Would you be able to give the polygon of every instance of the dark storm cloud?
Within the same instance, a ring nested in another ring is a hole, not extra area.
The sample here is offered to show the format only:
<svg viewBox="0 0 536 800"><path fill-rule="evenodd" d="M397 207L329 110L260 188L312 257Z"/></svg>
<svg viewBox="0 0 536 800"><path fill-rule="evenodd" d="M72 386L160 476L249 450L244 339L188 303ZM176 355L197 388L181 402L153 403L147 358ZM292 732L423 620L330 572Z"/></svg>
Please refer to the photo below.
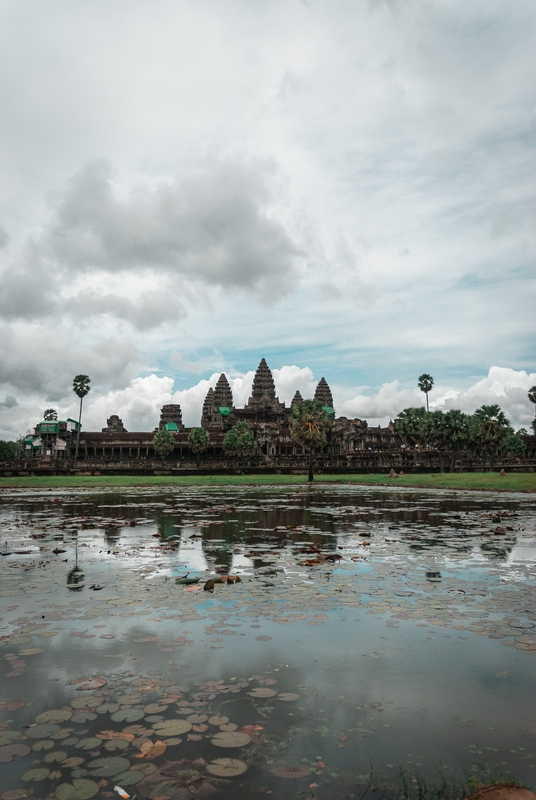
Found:
<svg viewBox="0 0 536 800"><path fill-rule="evenodd" d="M238 287L275 296L287 290L294 276L294 262L299 252L282 225L266 215L272 199L265 168L242 161L216 162L187 176L152 187L139 185L123 200L114 191L111 165L104 161L95 161L86 165L71 181L57 212L57 219L48 239L51 251L61 264L72 271L84 271L96 268L111 272L153 269L159 272L227 287Z"/></svg>
<svg viewBox="0 0 536 800"><path fill-rule="evenodd" d="M3 273L0 294L0 313L6 318L42 318L54 314L87 318L104 314L124 320L141 330L187 315L179 296L184 286L217 286L225 289L250 291L262 302L271 303L290 291L296 280L299 251L282 224L269 216L272 199L270 165L236 160L214 162L171 182L137 186L124 198L115 191L112 166L105 160L90 161L71 179L43 235L28 243L17 265L10 264ZM106 275L121 280L120 288L108 288ZM150 291L136 281L150 281ZM76 283L90 280L91 288Z"/></svg>

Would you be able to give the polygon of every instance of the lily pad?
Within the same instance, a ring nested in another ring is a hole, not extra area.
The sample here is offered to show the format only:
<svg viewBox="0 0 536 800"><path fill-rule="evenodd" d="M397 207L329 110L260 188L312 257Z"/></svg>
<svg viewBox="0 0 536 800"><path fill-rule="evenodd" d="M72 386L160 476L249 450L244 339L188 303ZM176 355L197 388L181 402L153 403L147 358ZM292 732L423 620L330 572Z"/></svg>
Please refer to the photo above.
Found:
<svg viewBox="0 0 536 800"><path fill-rule="evenodd" d="M45 739L36 742L32 745L32 749L37 752L46 751L53 749L55 745L55 742L49 739Z"/></svg>
<svg viewBox="0 0 536 800"><path fill-rule="evenodd" d="M27 745L22 743L14 743L0 747L0 763L7 763L13 760L14 756L23 757L27 755L31 752L31 748Z"/></svg>
<svg viewBox="0 0 536 800"><path fill-rule="evenodd" d="M52 734L56 733L60 730L60 726L56 724L52 723L43 723L27 728L25 731L26 736L30 738L41 739L48 738Z"/></svg>
<svg viewBox="0 0 536 800"><path fill-rule="evenodd" d="M114 776L114 780L121 786L129 786L136 785L146 777L146 773L140 770L132 769Z"/></svg>
<svg viewBox="0 0 536 800"><path fill-rule="evenodd" d="M43 760L47 763L59 763L64 761L67 757L67 753L64 751L53 751L48 753L47 753Z"/></svg>
<svg viewBox="0 0 536 800"><path fill-rule="evenodd" d="M86 678L81 678L71 681L70 684L76 686L76 690L79 691L93 690L98 689L102 687L107 684L107 680L103 678L97 677L84 677Z"/></svg>
<svg viewBox="0 0 536 800"><path fill-rule="evenodd" d="M214 759L206 766L207 772L220 777L233 777L241 774L247 770L247 766L244 762L237 759L227 758Z"/></svg>
<svg viewBox="0 0 536 800"><path fill-rule="evenodd" d="M208 720L209 724L216 726L219 726L225 724L229 722L229 718L225 716L218 716L214 715L216 716L211 716Z"/></svg>
<svg viewBox="0 0 536 800"><path fill-rule="evenodd" d="M168 720L154 724L153 728L159 736L171 736L169 737L178 736L192 730L192 723L182 719L175 720Z"/></svg>
<svg viewBox="0 0 536 800"><path fill-rule="evenodd" d="M83 763L85 759L80 757L69 757L62 762L62 768L75 768L79 766Z"/></svg>
<svg viewBox="0 0 536 800"><path fill-rule="evenodd" d="M251 737L247 734L237 731L230 732L221 732L216 734L211 740L215 746L227 748L240 747L247 745L251 742Z"/></svg>
<svg viewBox="0 0 536 800"><path fill-rule="evenodd" d="M23 800L29 796L33 791L30 789L11 789L4 792L1 796L1 800Z"/></svg>
<svg viewBox="0 0 536 800"><path fill-rule="evenodd" d="M74 745L76 749L86 750L88 751L94 749L102 744L101 740L95 737L87 737L80 740Z"/></svg>
<svg viewBox="0 0 536 800"><path fill-rule="evenodd" d="M295 701L300 699L300 695L296 693L279 693L281 694L277 695L277 699L282 701L284 702L288 702Z"/></svg>
<svg viewBox="0 0 536 800"><path fill-rule="evenodd" d="M109 757L97 758L87 764L87 768L91 771L91 775L95 777L110 777L120 773L126 771L130 768L130 762L127 758L119 756L111 756Z"/></svg>
<svg viewBox="0 0 536 800"><path fill-rule="evenodd" d="M272 689L262 687L258 687L247 693L252 697L257 698L266 698L273 697L277 695L276 691Z"/></svg>
<svg viewBox="0 0 536 800"><path fill-rule="evenodd" d="M134 722L144 717L144 712L140 709L133 709L125 708L117 711L111 715L111 720L118 722L124 721L129 722Z"/></svg>
<svg viewBox="0 0 536 800"><path fill-rule="evenodd" d="M36 782L41 781L48 777L50 771L48 768L40 767L29 770L22 775L20 779L23 782Z"/></svg>
<svg viewBox="0 0 536 800"><path fill-rule="evenodd" d="M73 779L72 784L66 783L62 784L56 789L55 794L57 800L88 800L96 795L99 790L98 784L94 781L84 778Z"/></svg>
<svg viewBox="0 0 536 800"><path fill-rule="evenodd" d="M283 767L272 769L271 772L278 777L290 779L302 778L308 776L311 772L311 768L305 765L301 765L297 767Z"/></svg>

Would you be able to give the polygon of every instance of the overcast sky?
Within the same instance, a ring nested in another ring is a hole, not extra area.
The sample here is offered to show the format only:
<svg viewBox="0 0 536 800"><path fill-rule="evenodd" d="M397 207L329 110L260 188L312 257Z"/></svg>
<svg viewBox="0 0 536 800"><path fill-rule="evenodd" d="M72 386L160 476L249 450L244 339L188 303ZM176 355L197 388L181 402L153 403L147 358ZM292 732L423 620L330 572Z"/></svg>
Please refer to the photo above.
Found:
<svg viewBox="0 0 536 800"><path fill-rule="evenodd" d="M12 438L36 424L45 408L55 405L62 415L76 413L71 378L81 372L93 378L84 427L101 429L111 413L121 413L129 429L153 429L162 402L181 401L188 424L198 424L203 396L222 370L232 379L238 403L246 402L253 372L263 355L273 369L281 399L289 400L296 388L310 395L322 375L332 386L338 412L382 424L407 405L425 402L415 383L423 371L435 376L432 404L471 411L483 402L500 402L516 427L529 425L533 412L525 390L536 383L535 144L536 5L533 0L167 0L0 0L0 438Z"/></svg>

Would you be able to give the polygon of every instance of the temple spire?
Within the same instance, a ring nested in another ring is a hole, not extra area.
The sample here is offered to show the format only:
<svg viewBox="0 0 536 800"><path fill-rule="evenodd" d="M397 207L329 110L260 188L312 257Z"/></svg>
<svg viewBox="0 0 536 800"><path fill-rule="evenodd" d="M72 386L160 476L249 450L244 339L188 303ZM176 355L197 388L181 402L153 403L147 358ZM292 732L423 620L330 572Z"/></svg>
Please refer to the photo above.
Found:
<svg viewBox="0 0 536 800"><path fill-rule="evenodd" d="M290 408L293 409L295 405L296 405L303 402L303 398L299 390L297 390L291 402L291 404Z"/></svg>
<svg viewBox="0 0 536 800"><path fill-rule="evenodd" d="M320 402L323 406L327 406L333 409L333 399L331 391L329 386L327 382L323 376L319 382L315 390L314 399Z"/></svg>
<svg viewBox="0 0 536 800"><path fill-rule="evenodd" d="M231 388L226 376L223 372L219 378L214 391L213 404L218 407L226 407L231 408L233 405L233 397Z"/></svg>
<svg viewBox="0 0 536 800"><path fill-rule="evenodd" d="M266 360L262 358L253 380L252 396L252 400L258 402L265 398L272 400L276 398L275 391L275 386L272 373L267 364Z"/></svg>

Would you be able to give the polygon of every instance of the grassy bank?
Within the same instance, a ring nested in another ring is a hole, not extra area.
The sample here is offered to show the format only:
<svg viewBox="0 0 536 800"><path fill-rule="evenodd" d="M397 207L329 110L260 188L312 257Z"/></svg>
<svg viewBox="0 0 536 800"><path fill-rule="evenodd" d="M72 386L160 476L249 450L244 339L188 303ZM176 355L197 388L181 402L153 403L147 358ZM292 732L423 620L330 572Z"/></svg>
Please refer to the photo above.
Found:
<svg viewBox="0 0 536 800"><path fill-rule="evenodd" d="M173 476L60 476L0 477L0 489L17 488L74 488L92 488L149 486L206 486L287 485L306 484L307 475L260 475ZM463 490L520 491L536 492L536 473L512 473L502 477L497 473L478 473L408 475L394 478L382 474L368 475L359 474L343 475L317 475L315 481L317 485L322 483L337 484L355 484Z"/></svg>

